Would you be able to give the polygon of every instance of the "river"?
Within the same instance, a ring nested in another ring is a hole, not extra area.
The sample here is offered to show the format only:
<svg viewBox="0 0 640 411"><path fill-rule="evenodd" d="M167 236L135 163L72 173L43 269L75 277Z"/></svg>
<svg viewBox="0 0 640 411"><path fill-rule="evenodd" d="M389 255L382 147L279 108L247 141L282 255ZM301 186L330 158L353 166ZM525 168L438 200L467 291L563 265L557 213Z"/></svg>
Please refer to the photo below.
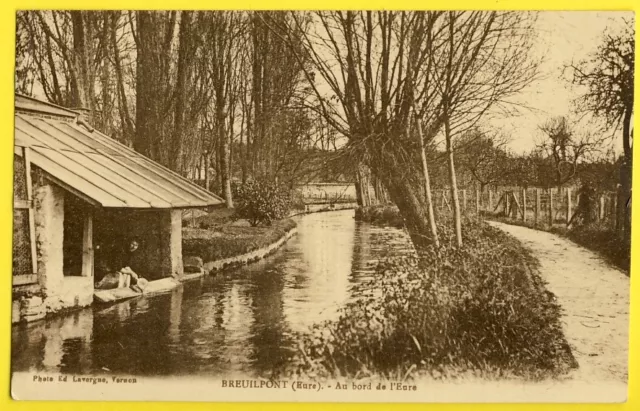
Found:
<svg viewBox="0 0 640 411"><path fill-rule="evenodd" d="M255 263L188 282L169 294L138 298L106 307L92 307L31 324L12 326L12 371L42 371L81 374L180 375L247 376L268 376L272 370L282 364L296 347L295 332L305 332L312 324L337 318L339 308L367 292L362 286L373 276L378 259L386 255L412 252L407 234L398 229L377 227L355 221L353 209L297 216L298 234L272 256Z"/></svg>

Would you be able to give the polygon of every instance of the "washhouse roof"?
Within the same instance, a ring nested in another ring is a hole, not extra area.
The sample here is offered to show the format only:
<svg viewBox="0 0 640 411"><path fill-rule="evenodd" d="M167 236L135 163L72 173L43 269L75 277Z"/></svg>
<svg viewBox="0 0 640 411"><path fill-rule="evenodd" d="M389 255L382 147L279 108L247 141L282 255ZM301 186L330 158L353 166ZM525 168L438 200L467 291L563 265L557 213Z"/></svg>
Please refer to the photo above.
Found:
<svg viewBox="0 0 640 411"><path fill-rule="evenodd" d="M78 113L73 111L28 97L16 95L15 136L16 154L22 155L21 147L29 147L30 162L43 170L58 184L94 205L111 208L161 209L203 207L223 204L224 200L176 173L138 153L97 130L91 130L77 122Z"/></svg>
<svg viewBox="0 0 640 411"><path fill-rule="evenodd" d="M36 114L42 114L61 117L69 119L77 118L78 113L66 108L47 102L42 101L31 97L19 94L15 94L15 108L21 111L30 112Z"/></svg>

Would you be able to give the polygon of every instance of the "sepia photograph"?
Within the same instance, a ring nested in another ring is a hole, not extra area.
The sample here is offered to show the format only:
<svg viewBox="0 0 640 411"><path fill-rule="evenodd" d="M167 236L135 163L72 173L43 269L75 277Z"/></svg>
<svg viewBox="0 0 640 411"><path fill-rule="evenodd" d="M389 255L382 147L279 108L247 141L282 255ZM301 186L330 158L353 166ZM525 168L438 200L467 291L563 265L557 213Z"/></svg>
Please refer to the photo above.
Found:
<svg viewBox="0 0 640 411"><path fill-rule="evenodd" d="M11 395L14 400L305 402L583 402L618 403L627 401L628 373L635 25L633 11L335 10L313 11L185 10L19 10L15 14Z"/></svg>

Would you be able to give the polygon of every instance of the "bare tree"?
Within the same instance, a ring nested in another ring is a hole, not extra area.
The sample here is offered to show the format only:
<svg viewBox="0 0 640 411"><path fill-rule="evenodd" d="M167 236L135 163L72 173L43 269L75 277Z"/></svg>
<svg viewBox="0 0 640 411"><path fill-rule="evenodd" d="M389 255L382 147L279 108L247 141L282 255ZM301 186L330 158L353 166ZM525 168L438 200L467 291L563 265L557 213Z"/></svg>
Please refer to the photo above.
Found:
<svg viewBox="0 0 640 411"><path fill-rule="evenodd" d="M133 146L136 150L176 171L185 174L193 160L193 147L200 142L198 125L211 97L211 82L210 73L203 64L204 57L201 34L207 24L202 13L139 11L131 19L132 32L136 43L137 54L136 65L136 133Z"/></svg>
<svg viewBox="0 0 640 411"><path fill-rule="evenodd" d="M424 181L424 187L427 209L427 214L429 221L429 225L434 245L436 249L440 246L437 229L435 218L432 195L430 178L424 143L424 139L422 129L422 125L420 121L415 121L418 134L419 145Z"/></svg>
<svg viewBox="0 0 640 411"><path fill-rule="evenodd" d="M507 179L509 174L515 171L511 166L511 160L506 150L507 138L497 133L484 132L476 128L462 133L454 145L454 151L457 157L462 171L466 172L478 185L480 190L483 191L487 185L494 184Z"/></svg>
<svg viewBox="0 0 640 411"><path fill-rule="evenodd" d="M125 72L121 48L125 48L119 40L119 33L124 27L126 21L121 11L114 11L110 13L109 28L109 39L115 77L118 113L120 118L122 141L128 144L132 143L135 132L135 126L132 117L129 104L125 76Z"/></svg>
<svg viewBox="0 0 640 411"><path fill-rule="evenodd" d="M55 103L75 107L81 107L93 110L96 103L95 82L99 67L105 59L107 46L103 32L106 22L106 13L100 12L70 11L26 11L18 13L18 30L24 32L29 39L29 49L38 73L38 78L48 99Z"/></svg>
<svg viewBox="0 0 640 411"><path fill-rule="evenodd" d="M304 67L306 76L314 91L315 100L304 102L323 115L331 126L349 139L345 150L371 167L372 171L384 184L403 215L414 244L419 249L433 244L428 215L418 143L405 133L414 101L418 109L415 116L423 123L424 137L426 142L441 132L447 117L450 136L477 120L489 110L508 103L508 98L518 92L532 80L537 66L530 59L532 21L527 13L489 12L461 12L448 19L443 12L343 12L292 13L294 25L301 27L311 19L315 24L312 31L303 33L301 40L311 67ZM273 30L293 45L289 30L274 25ZM443 94L440 84L444 78L449 78L449 85ZM451 62L436 56L451 54ZM451 32L455 38L453 48L445 46L451 44ZM323 79L321 84L313 78ZM444 116L445 101L447 112Z"/></svg>
<svg viewBox="0 0 640 411"><path fill-rule="evenodd" d="M171 61L173 40L176 27L177 12L138 11L135 15L135 28L133 32L136 43L137 54L136 67L136 135L132 146L139 152L168 166L167 153L166 147L163 143L171 126L169 114L171 107Z"/></svg>
<svg viewBox="0 0 640 411"><path fill-rule="evenodd" d="M601 42L589 57L569 67L573 76L572 80L574 84L586 86L587 91L575 101L579 112L592 112L595 116L605 119L607 125L617 131L622 129L622 141L624 160L620 172L620 193L618 214L624 222L622 231L630 236L630 209L627 205L631 196L632 142L632 124L634 92L635 36L634 20L624 19L622 30L616 33L609 30L604 33Z"/></svg>
<svg viewBox="0 0 640 411"><path fill-rule="evenodd" d="M234 129L236 108L240 86L240 80L237 73L240 67L241 60L239 54L242 47L241 36L245 30L241 15L234 12L218 12L208 16L205 40L207 53L207 63L212 81L213 97L210 104L212 129L215 141L209 142L206 147L209 152L216 152L220 188L223 193L228 208L233 208L231 185L231 150L234 139Z"/></svg>
<svg viewBox="0 0 640 411"><path fill-rule="evenodd" d="M581 134L577 134L570 122L566 117L555 117L542 124L539 128L544 134L545 138L537 147L541 150L550 161L552 172L555 177L554 185L560 189L560 187L573 179L576 173L577 167L579 162L586 159L587 157L600 152L604 138L598 138L593 134L586 132Z"/></svg>

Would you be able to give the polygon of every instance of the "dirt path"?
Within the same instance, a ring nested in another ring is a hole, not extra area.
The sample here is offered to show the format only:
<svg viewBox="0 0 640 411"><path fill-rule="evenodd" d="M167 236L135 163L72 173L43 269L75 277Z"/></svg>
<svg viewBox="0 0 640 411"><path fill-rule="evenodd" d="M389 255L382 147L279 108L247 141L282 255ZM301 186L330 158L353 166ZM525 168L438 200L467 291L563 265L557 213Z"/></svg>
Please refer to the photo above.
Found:
<svg viewBox="0 0 640 411"><path fill-rule="evenodd" d="M580 367L571 374L573 380L588 382L627 382L629 311L629 278L621 271L609 265L596 254L554 234L522 227L493 222L489 224L501 229L517 238L534 253L541 263L540 271L543 279L548 282L547 289L554 293L563 311L563 324L566 338Z"/></svg>

